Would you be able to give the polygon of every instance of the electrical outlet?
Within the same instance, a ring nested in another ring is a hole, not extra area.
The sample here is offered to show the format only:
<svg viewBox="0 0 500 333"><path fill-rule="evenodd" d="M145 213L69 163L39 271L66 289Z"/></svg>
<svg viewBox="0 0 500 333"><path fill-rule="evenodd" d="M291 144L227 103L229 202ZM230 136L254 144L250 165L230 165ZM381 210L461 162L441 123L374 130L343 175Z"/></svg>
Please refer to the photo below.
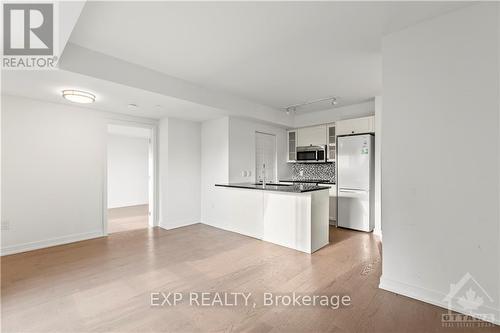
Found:
<svg viewBox="0 0 500 333"><path fill-rule="evenodd" d="M10 221L8 220L4 220L2 221L1 222L1 230L4 231L10 230Z"/></svg>

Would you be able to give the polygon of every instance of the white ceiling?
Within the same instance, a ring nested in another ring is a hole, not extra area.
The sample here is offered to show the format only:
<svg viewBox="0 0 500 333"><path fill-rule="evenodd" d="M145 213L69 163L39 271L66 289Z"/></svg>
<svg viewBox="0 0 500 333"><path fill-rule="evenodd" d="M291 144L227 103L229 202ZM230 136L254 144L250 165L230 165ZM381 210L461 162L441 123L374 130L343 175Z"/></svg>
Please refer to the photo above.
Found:
<svg viewBox="0 0 500 333"><path fill-rule="evenodd" d="M291 124L293 118L275 110L284 106L335 95L342 106L366 101L381 93L381 42L383 36L418 22L471 4L467 2L195 2L89 2L85 4L60 61L69 64L64 70L34 71L2 71L2 93L61 103L71 103L61 98L61 89L79 89L96 93L96 103L81 106L99 110L158 119L166 116L202 121L226 115L239 115L283 125ZM297 114L331 108L329 102L298 109ZM76 21L75 6L70 6L72 21ZM126 107L131 103L139 105L135 111ZM65 31L70 31L69 20L65 20ZM143 66L152 69L151 73L142 72ZM97 53L110 58L104 60ZM126 64L117 63L122 59Z"/></svg>
<svg viewBox="0 0 500 333"><path fill-rule="evenodd" d="M15 71L2 71L2 93L17 96L21 96L58 103L74 104L62 98L62 89L76 89L90 92L96 95L96 103L88 104L76 104L77 106L87 108L155 119L159 119L166 116L198 121L202 121L219 117L223 115L221 111L210 107L193 103L183 100L139 89L62 70L42 70L38 71L30 70L24 71L19 70ZM133 110L128 108L128 104L135 104L139 107Z"/></svg>
<svg viewBox="0 0 500 333"><path fill-rule="evenodd" d="M462 2L236 2L87 2L70 39L72 43L212 89L226 92L258 103L276 108L305 101L336 95L341 105L357 103L382 93L381 66L381 41L383 36L408 26L469 4Z"/></svg>

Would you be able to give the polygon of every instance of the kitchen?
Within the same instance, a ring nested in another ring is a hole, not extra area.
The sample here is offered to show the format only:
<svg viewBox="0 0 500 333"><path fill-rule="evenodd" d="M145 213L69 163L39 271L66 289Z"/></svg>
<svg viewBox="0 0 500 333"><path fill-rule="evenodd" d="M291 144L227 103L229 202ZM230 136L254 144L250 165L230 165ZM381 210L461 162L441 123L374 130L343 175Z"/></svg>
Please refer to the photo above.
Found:
<svg viewBox="0 0 500 333"><path fill-rule="evenodd" d="M375 181L375 116L370 116L342 120L318 125L301 127L286 130L286 176L277 171L275 140L266 145L265 141L257 139L265 133L255 132L256 157L255 182L232 182L216 184L227 207L232 207L227 216L229 222L225 229L308 253L314 252L327 245L335 226L365 232L372 232L375 228L375 198L376 194ZM243 176L251 178L252 171L242 171Z"/></svg>
<svg viewBox="0 0 500 333"><path fill-rule="evenodd" d="M244 332L443 332L466 327L469 332L500 331L500 285L500 5L495 2L337 2L271 2L60 1L43 3L2 4L5 21L4 59L29 57L58 59L57 70L2 69L1 106L1 332ZM250 293L249 306L193 306L187 303L158 307L152 302L157 293L174 295ZM346 307L263 303L267 294L282 297L348 296L352 302ZM115 197L126 192L130 199L123 214L108 214ZM126 140L110 140L110 126L130 127ZM125 187L123 179L134 180L129 172L140 171L142 187ZM31 48L45 42L49 50ZM140 228L127 228L140 221Z"/></svg>

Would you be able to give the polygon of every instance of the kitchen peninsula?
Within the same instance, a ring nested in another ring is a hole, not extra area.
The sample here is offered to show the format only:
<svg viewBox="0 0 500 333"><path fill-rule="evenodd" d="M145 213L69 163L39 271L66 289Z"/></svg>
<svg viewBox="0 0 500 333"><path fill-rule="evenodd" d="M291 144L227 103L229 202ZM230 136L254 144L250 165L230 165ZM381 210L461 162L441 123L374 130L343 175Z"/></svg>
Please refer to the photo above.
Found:
<svg viewBox="0 0 500 333"><path fill-rule="evenodd" d="M290 248L307 253L312 253L328 244L329 240L329 187L312 184L295 184L291 185L279 184L269 184L238 183L234 184L216 184L217 196L225 203L224 229Z"/></svg>

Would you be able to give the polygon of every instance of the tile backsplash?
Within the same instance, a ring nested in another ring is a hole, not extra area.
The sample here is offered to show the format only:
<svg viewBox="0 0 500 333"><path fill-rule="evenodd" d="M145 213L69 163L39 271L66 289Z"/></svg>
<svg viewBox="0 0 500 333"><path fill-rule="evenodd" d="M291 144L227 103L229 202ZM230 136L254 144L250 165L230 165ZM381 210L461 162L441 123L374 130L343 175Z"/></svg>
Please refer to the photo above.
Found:
<svg viewBox="0 0 500 333"><path fill-rule="evenodd" d="M293 180L329 180L335 183L335 162L331 163L288 163L289 172ZM302 170L302 175L300 174Z"/></svg>

